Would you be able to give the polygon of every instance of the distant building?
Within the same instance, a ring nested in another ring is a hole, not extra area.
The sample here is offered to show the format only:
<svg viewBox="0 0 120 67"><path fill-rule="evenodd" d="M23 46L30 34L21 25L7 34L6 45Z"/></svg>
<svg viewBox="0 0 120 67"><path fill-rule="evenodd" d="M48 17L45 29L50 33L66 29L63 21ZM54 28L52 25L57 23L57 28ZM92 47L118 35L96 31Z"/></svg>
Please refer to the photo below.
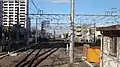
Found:
<svg viewBox="0 0 120 67"><path fill-rule="evenodd" d="M90 35L89 31L90 25L89 27L77 26L75 29L75 37L78 42L86 42L90 41Z"/></svg>
<svg viewBox="0 0 120 67"><path fill-rule="evenodd" d="M76 27L75 28L75 35L76 41L81 42L94 42L94 40L97 40L99 35L101 35L100 32L101 31L97 31L93 30L96 29L94 27L86 26L87 27L82 26L78 26Z"/></svg>
<svg viewBox="0 0 120 67"><path fill-rule="evenodd" d="M22 27L26 28L30 27L26 25L29 24L28 19L28 15L27 17L28 11L28 0L3 0L3 12L4 10L3 17L3 25L6 27L10 26L8 25L12 26L16 24L17 24L18 18L17 20L18 11L19 13L19 23L21 26ZM18 9L19 7L19 11Z"/></svg>

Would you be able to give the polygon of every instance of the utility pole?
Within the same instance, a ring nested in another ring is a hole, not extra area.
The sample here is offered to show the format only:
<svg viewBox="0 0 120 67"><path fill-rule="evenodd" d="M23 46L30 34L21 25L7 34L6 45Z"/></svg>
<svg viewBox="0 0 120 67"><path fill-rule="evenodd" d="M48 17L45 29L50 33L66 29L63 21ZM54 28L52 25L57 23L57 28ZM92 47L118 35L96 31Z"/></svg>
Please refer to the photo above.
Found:
<svg viewBox="0 0 120 67"><path fill-rule="evenodd" d="M37 27L38 19L36 17L36 29L35 40L36 45L37 43L37 38L38 32Z"/></svg>
<svg viewBox="0 0 120 67"><path fill-rule="evenodd" d="M17 7L17 44L19 40L19 7ZM18 3L19 3L19 2L18 1Z"/></svg>
<svg viewBox="0 0 120 67"><path fill-rule="evenodd" d="M54 41L55 39L55 33L56 33L54 28Z"/></svg>
<svg viewBox="0 0 120 67"><path fill-rule="evenodd" d="M96 41L96 23L94 23L94 44Z"/></svg>
<svg viewBox="0 0 120 67"><path fill-rule="evenodd" d="M11 47L10 40L11 42L10 37L10 15L9 18L9 22L8 20L9 24L8 31L7 30L8 36L8 44L7 49L9 55L10 45Z"/></svg>
<svg viewBox="0 0 120 67"><path fill-rule="evenodd" d="M70 54L69 52L70 60L71 65L74 61L74 1L76 0L71 0L71 10L70 19L71 23L72 31L70 38Z"/></svg>

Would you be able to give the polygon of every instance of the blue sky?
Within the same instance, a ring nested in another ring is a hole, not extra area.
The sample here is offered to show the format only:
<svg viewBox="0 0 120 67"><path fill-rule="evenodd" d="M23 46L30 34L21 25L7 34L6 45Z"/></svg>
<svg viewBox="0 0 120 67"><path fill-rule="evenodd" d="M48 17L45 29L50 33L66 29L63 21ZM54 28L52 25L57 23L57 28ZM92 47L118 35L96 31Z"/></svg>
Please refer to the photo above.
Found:
<svg viewBox="0 0 120 67"><path fill-rule="evenodd" d="M75 0L75 12L78 13L104 13L106 11L111 9L112 8L120 8L120 3L119 5L120 1L120 0ZM69 0L34 0L35 4L36 4L37 8L44 11L44 13L69 13L70 11L70 5ZM30 9L36 10L35 9L32 3L30 1ZM30 13L34 13L34 11L30 10Z"/></svg>
<svg viewBox="0 0 120 67"><path fill-rule="evenodd" d="M75 13L86 14L98 14L105 13L105 11L110 11L112 7L113 8L118 8L119 10L120 6L120 0L75 0ZM69 0L33 0L39 10L43 10L44 12L42 13L70 13L70 4ZM30 8L29 6L30 10L30 13L36 13L36 9L35 8L31 2L31 0L30 1ZM32 26L35 26L34 22L36 21L31 22L33 23ZM91 21L87 22L90 23L91 23ZM65 19L64 22L66 22Z"/></svg>

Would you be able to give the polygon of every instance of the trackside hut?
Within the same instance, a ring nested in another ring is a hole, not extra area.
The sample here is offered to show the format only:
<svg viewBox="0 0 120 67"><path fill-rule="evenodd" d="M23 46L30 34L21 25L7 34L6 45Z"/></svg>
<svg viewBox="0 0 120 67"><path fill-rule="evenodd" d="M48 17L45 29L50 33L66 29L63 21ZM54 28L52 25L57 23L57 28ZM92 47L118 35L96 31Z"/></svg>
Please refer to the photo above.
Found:
<svg viewBox="0 0 120 67"><path fill-rule="evenodd" d="M102 63L102 67L120 67L120 25L111 25L113 26L101 27L97 27L96 29L97 31L101 31L102 36L103 35L102 39L103 41L101 46L102 48L102 56L101 54L102 58L102 62L100 63Z"/></svg>

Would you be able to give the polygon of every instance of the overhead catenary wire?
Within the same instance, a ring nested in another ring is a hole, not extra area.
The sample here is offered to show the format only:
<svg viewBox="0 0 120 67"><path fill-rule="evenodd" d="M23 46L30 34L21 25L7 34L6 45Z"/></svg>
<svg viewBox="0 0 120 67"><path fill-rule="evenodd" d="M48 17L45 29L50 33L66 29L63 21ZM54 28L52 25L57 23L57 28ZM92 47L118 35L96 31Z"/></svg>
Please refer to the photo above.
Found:
<svg viewBox="0 0 120 67"><path fill-rule="evenodd" d="M33 0L31 0L31 2L38 12L38 9L36 5Z"/></svg>

